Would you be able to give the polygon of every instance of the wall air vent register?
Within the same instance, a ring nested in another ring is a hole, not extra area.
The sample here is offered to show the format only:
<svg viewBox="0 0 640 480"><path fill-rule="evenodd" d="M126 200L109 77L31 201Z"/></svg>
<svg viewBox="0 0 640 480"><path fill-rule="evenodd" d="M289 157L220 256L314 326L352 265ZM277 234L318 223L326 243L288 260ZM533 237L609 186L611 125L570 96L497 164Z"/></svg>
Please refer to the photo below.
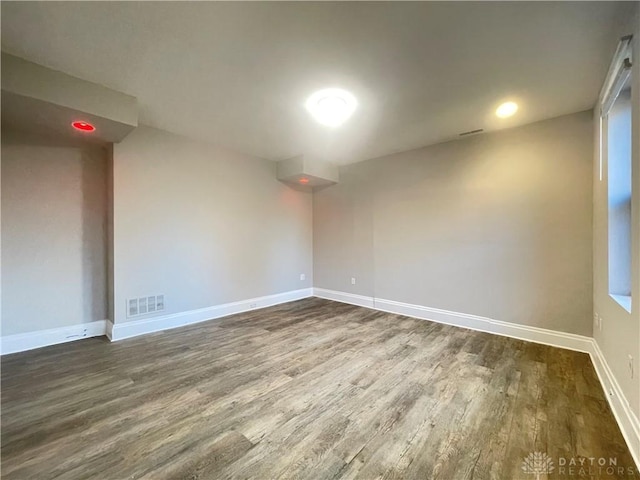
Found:
<svg viewBox="0 0 640 480"><path fill-rule="evenodd" d="M127 316L130 317L139 316L159 312L165 309L164 295L153 295L149 296L141 297L127 300Z"/></svg>

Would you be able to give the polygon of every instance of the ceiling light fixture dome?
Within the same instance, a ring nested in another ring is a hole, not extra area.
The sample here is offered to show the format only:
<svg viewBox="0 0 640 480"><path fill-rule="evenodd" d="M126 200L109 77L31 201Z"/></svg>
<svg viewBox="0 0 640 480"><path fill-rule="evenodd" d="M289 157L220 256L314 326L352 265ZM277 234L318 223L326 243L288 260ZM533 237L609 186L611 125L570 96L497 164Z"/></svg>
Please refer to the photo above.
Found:
<svg viewBox="0 0 640 480"><path fill-rule="evenodd" d="M352 94L345 90L337 88L330 88L318 91L312 94L306 102L305 107L318 122L326 126L335 127L339 126L345 122L353 113L357 106L357 100Z"/></svg>
<svg viewBox="0 0 640 480"><path fill-rule="evenodd" d="M509 101L501 104L496 110L496 115L501 118L506 118L511 116L515 114L518 109L518 105L514 102Z"/></svg>

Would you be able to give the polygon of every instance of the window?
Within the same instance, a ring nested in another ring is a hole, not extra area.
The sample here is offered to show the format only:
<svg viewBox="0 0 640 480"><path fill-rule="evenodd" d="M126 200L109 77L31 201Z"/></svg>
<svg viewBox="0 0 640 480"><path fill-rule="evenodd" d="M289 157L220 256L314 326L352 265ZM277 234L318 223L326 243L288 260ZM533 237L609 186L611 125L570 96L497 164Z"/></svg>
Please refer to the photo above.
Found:
<svg viewBox="0 0 640 480"><path fill-rule="evenodd" d="M631 285L632 225L631 203L632 123L631 82L631 37L624 37L616 52L600 97L600 123L601 127L600 176L601 181L603 168L606 164L606 173L608 205L608 281L609 294L627 310L631 311Z"/></svg>

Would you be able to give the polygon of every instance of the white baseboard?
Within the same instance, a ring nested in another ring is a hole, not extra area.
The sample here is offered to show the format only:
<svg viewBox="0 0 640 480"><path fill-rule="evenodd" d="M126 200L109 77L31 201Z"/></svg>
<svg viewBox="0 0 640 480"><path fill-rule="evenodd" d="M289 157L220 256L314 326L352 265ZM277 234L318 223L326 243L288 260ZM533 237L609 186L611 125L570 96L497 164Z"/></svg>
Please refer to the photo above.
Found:
<svg viewBox="0 0 640 480"><path fill-rule="evenodd" d="M496 320L486 317L411 304L335 291L319 288L314 288L314 296L318 297L366 307L387 312L474 330L501 335L547 345L589 353L592 351L592 338L584 336L540 328L527 326Z"/></svg>
<svg viewBox="0 0 640 480"><path fill-rule="evenodd" d="M107 326L106 334L112 341L116 341L141 335L165 330L214 319L230 315L280 304L313 296L313 288L307 288L298 290L240 301L194 310L133 321L114 324L110 322Z"/></svg>
<svg viewBox="0 0 640 480"><path fill-rule="evenodd" d="M333 300L341 302L370 308L374 308L374 299L371 297L336 291L319 288L313 288L313 296L326 299Z"/></svg>
<svg viewBox="0 0 640 480"><path fill-rule="evenodd" d="M589 337L534 327L525 326L474 315L456 312L318 288L308 288L195 310L118 324L105 320L52 329L5 336L0 339L0 353L4 355L106 334L113 341L178 327L314 296L388 312L470 329L582 352L589 354L612 410L638 468L640 469L640 422L633 412L595 339Z"/></svg>
<svg viewBox="0 0 640 480"><path fill-rule="evenodd" d="M607 363L595 339L585 336L535 327L526 326L492 319L480 316L364 296L318 288L314 288L314 296L370 308L382 311L484 332L581 352L589 354L611 408L638 469L640 469L640 423L630 407L629 403Z"/></svg>
<svg viewBox="0 0 640 480"><path fill-rule="evenodd" d="M585 336L496 320L487 317L398 302L390 300L374 298L374 309L431 321L509 337L541 344L588 353L591 351L592 338Z"/></svg>
<svg viewBox="0 0 640 480"><path fill-rule="evenodd" d="M590 354L592 362L604 390L610 406L636 464L636 466L640 471L640 422L638 418L632 410L621 388L607 362L596 340L592 338L592 350Z"/></svg>
<svg viewBox="0 0 640 480"><path fill-rule="evenodd" d="M0 340L1 344L0 351L2 355L10 354L43 347L77 340L92 337L105 335L107 320L101 320L88 323L74 325L26 333L3 336Z"/></svg>
<svg viewBox="0 0 640 480"><path fill-rule="evenodd" d="M115 324L109 320L105 320L82 324L14 335L5 336L0 339L0 353L4 355L86 338L105 335L112 341L114 341L200 322L229 315L267 307L313 296L313 288L309 288L261 297L195 310L129 322Z"/></svg>
<svg viewBox="0 0 640 480"><path fill-rule="evenodd" d="M106 323L105 334L110 341L113 341L113 332L114 324L111 320L107 320Z"/></svg>

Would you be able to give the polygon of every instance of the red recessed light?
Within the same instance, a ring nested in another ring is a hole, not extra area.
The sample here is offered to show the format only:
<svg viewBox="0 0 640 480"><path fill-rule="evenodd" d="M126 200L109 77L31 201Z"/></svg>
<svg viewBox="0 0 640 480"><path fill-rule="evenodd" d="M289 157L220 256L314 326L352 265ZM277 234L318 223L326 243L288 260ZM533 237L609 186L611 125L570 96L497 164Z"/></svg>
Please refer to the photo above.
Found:
<svg viewBox="0 0 640 480"><path fill-rule="evenodd" d="M71 124L74 129L85 132L91 132L95 131L95 126L87 122L81 121L75 121Z"/></svg>
<svg viewBox="0 0 640 480"><path fill-rule="evenodd" d="M300 178L299 181L302 184L308 184L310 179L302 177L304 178Z"/></svg>

